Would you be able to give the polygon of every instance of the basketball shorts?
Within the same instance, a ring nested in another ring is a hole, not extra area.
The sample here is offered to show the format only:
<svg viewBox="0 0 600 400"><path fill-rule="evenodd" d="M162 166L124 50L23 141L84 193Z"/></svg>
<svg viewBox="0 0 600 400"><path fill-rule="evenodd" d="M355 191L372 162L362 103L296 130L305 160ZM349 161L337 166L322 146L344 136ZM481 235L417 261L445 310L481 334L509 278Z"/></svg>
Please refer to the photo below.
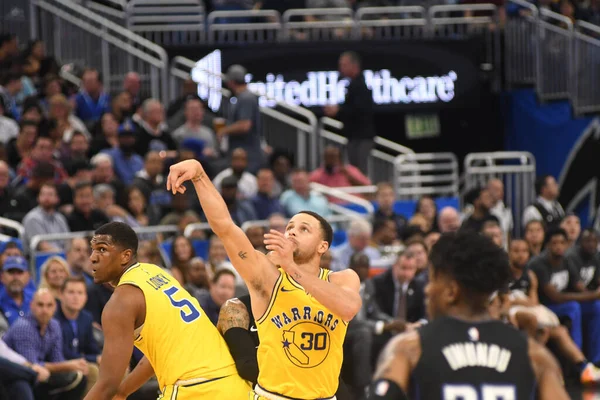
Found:
<svg viewBox="0 0 600 400"><path fill-rule="evenodd" d="M246 400L251 390L251 385L236 374L231 376L203 382L194 383L190 380L173 385L169 385L165 387L159 396L157 400L186 400L209 399L219 399Z"/></svg>
<svg viewBox="0 0 600 400"><path fill-rule="evenodd" d="M254 389L250 393L248 397L249 400L288 400L292 398L276 394L270 392L264 389L257 385L256 385ZM336 396L325 399L321 400L336 400Z"/></svg>

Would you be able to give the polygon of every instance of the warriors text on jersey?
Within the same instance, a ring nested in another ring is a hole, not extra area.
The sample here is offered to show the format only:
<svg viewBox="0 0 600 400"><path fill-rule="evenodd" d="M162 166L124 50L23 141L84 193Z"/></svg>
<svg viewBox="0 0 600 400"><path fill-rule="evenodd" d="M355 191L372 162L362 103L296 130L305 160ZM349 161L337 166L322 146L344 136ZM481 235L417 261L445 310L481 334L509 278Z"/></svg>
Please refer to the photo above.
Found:
<svg viewBox="0 0 600 400"><path fill-rule="evenodd" d="M524 334L499 321L491 321L469 322L449 317L441 317L419 329L421 356L414 371L411 382L413 394L411 398L431 400L478 399L486 400L490 399L499 400L530 399L535 398L536 381L528 354L528 342Z"/></svg>
<svg viewBox="0 0 600 400"><path fill-rule="evenodd" d="M263 316L257 320L257 327L260 339L260 344L257 355L259 368L258 384L263 390L288 397L302 399L313 399L334 397L337 389L343 357L343 344L347 327L347 323L331 312L304 290L304 288L280 268L280 276L274 287L269 305ZM331 271L320 269L319 278L327 281Z"/></svg>
<svg viewBox="0 0 600 400"><path fill-rule="evenodd" d="M140 288L144 294L146 305L146 317L143 325L136 330L135 346L139 348L149 360L155 372L161 388L183 380L204 379L209 380L238 374L233 359L224 340L199 305L198 301L180 286L178 282L158 266L151 264L137 263L129 268L120 279L119 286L127 284Z"/></svg>

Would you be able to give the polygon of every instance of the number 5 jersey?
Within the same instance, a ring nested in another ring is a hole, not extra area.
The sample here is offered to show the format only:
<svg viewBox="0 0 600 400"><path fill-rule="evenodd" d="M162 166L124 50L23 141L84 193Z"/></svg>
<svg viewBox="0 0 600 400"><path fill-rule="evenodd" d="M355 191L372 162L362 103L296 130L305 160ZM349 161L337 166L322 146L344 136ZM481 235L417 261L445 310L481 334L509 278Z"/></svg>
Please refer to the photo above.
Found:
<svg viewBox="0 0 600 400"><path fill-rule="evenodd" d="M257 355L259 368L258 384L262 390L289 398L306 399L323 399L333 397L338 389L339 376L343 359L343 344L348 324L325 307L304 290L305 289L283 270L279 269L281 274L274 287L268 307L263 316L256 321L260 342ZM328 282L331 271L320 269L319 278Z"/></svg>
<svg viewBox="0 0 600 400"><path fill-rule="evenodd" d="M182 381L198 379L202 381L221 378L237 374L234 361L223 338L201 308L197 300L181 287L177 280L154 264L137 263L129 268L122 276L118 286L126 284L135 286L142 290L146 304L146 317L143 325L136 330L134 343L149 360L155 372L161 388Z"/></svg>

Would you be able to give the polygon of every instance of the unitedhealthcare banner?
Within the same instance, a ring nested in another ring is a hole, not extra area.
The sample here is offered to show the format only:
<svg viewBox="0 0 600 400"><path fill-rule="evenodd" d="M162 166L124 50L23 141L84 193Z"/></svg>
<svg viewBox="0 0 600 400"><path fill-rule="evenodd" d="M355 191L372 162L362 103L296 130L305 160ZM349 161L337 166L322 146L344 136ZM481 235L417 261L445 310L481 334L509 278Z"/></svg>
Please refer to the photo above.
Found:
<svg viewBox="0 0 600 400"><path fill-rule="evenodd" d="M374 104L382 111L407 110L435 110L448 107L466 107L478 104L479 95L486 78L481 69L480 44L478 40L452 41L434 41L409 42L367 41L273 44L258 46L182 49L177 49L178 53L198 62L192 72L192 77L198 84L199 95L208 102L213 111L219 108L222 100L218 90L225 85L218 76L233 64L240 64L248 69L247 81L252 91L261 95L260 101L262 106L273 107L277 101L312 108L320 108L328 104L338 104L344 101L348 81L337 72L338 57L345 50L355 50L362 58L365 81L372 91Z"/></svg>

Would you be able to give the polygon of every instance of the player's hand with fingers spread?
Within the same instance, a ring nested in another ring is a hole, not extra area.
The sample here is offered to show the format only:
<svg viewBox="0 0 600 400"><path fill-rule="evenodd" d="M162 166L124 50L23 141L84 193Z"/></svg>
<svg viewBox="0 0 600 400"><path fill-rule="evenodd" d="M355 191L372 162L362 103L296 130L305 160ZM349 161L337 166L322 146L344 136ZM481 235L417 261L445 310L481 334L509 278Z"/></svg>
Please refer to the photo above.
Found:
<svg viewBox="0 0 600 400"><path fill-rule="evenodd" d="M277 265L286 270L294 264L293 255L295 248L293 240L287 238L280 232L272 229L264 235L264 244L269 253L267 253L267 258L275 265Z"/></svg>
<svg viewBox="0 0 600 400"><path fill-rule="evenodd" d="M183 183L189 180L193 181L199 179L203 176L204 172L203 168L197 160L193 160L189 159L178 163L171 166L167 181L167 190L172 192L173 194L180 193L185 193L186 189L183 185Z"/></svg>

